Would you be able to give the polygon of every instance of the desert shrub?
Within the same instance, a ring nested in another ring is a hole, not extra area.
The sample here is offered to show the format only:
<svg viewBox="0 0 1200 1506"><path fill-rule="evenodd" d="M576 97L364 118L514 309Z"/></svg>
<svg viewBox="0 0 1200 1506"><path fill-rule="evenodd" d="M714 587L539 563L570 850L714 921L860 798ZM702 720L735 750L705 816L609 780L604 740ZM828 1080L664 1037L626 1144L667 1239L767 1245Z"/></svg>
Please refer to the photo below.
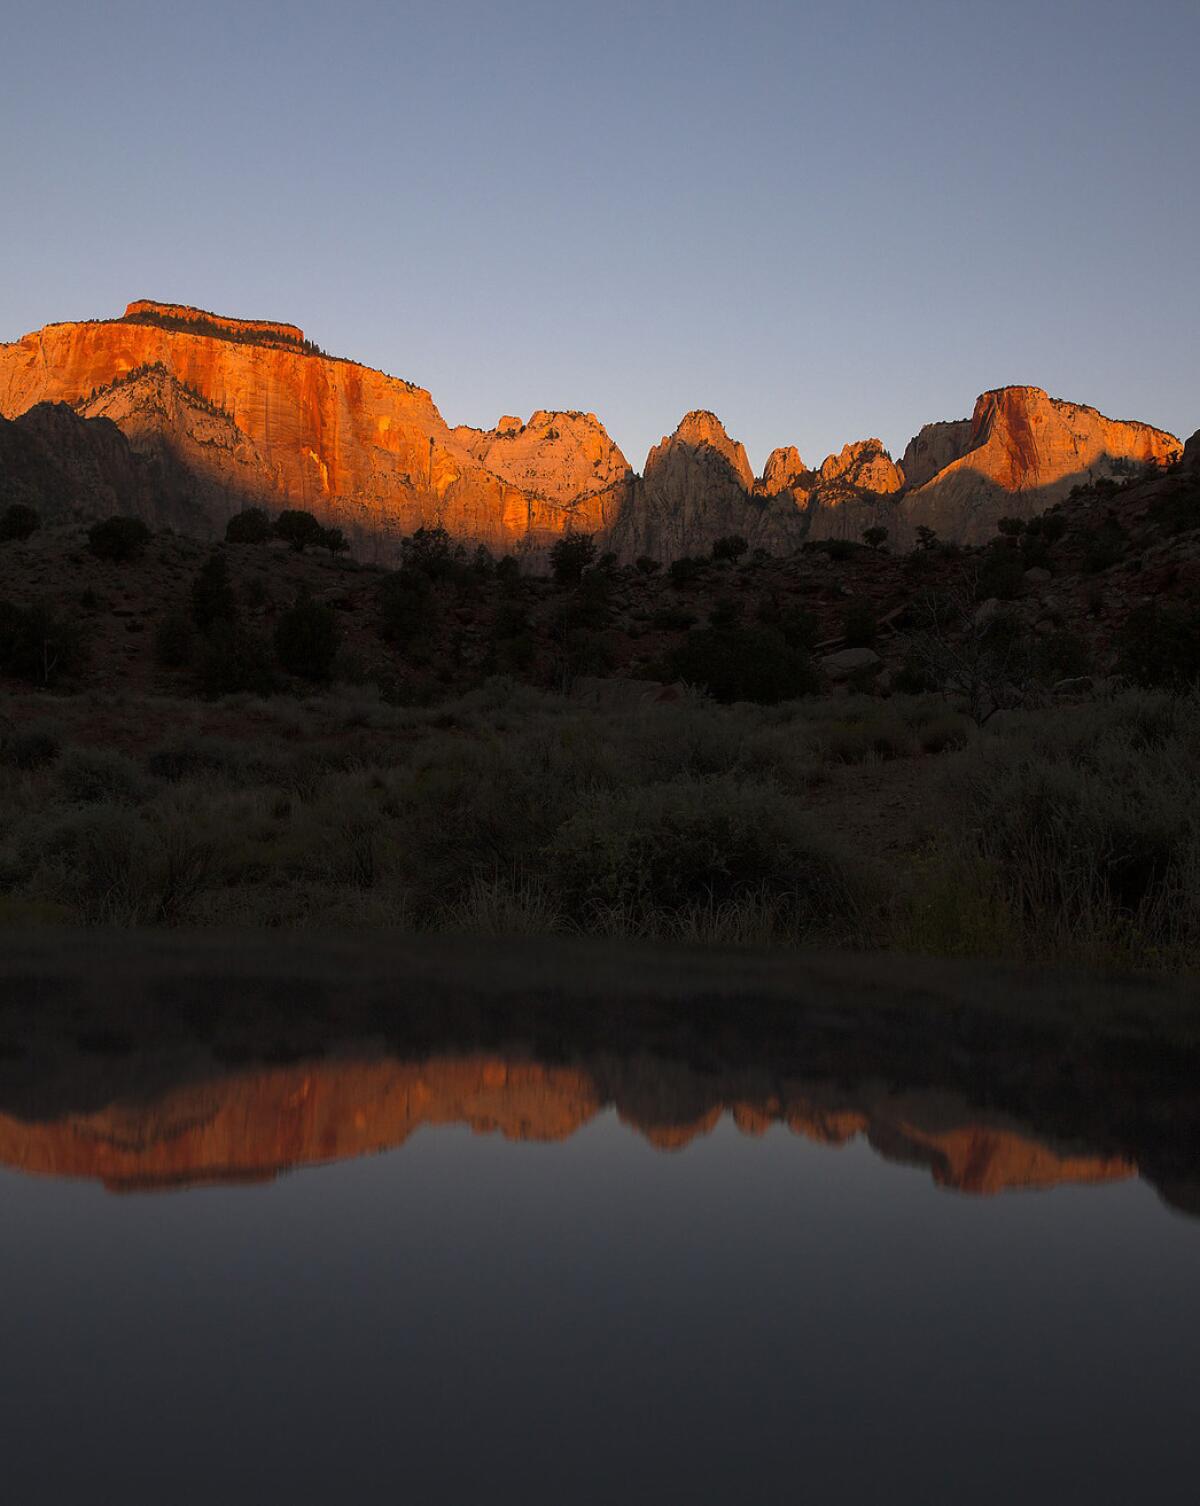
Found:
<svg viewBox="0 0 1200 1506"><path fill-rule="evenodd" d="M843 635L848 646L855 647L873 647L877 638L878 628L876 612L872 602L865 599L858 599L850 602L843 613Z"/></svg>
<svg viewBox="0 0 1200 1506"><path fill-rule="evenodd" d="M1015 539L1026 532L1027 524L1022 518L1008 516L999 518L996 525L997 532L1002 538Z"/></svg>
<svg viewBox="0 0 1200 1506"><path fill-rule="evenodd" d="M163 619L155 629L154 650L156 663L163 669L176 669L186 667L192 663L195 647L196 633L192 622L182 614L174 613Z"/></svg>
<svg viewBox="0 0 1200 1506"><path fill-rule="evenodd" d="M1088 573L1099 573L1120 562L1127 550L1128 539L1125 529L1114 515L1109 513L1099 527L1088 532L1082 568Z"/></svg>
<svg viewBox="0 0 1200 1506"><path fill-rule="evenodd" d="M655 628L668 631L684 631L694 626L698 619L694 612L682 606L666 605L657 609L652 616L651 623Z"/></svg>
<svg viewBox="0 0 1200 1506"><path fill-rule="evenodd" d="M661 568L661 561L642 554L635 561L635 569L639 575L649 576L659 572Z"/></svg>
<svg viewBox="0 0 1200 1506"><path fill-rule="evenodd" d="M428 575L422 570L405 567L383 578L379 588L379 602L382 632L385 639L402 647L432 631L440 618L440 608Z"/></svg>
<svg viewBox="0 0 1200 1506"><path fill-rule="evenodd" d="M1084 639L1066 629L1059 629L1035 639L1031 647L1031 667L1034 678L1049 683L1064 679L1080 677L1089 674L1094 666L1090 648Z"/></svg>
<svg viewBox="0 0 1200 1506"><path fill-rule="evenodd" d="M748 541L739 534L724 536L715 540L711 548L711 556L714 561L736 561L746 554L749 549Z"/></svg>
<svg viewBox="0 0 1200 1506"><path fill-rule="evenodd" d="M126 561L139 557L152 537L150 530L141 519L129 516L114 516L95 524L88 531L89 549L98 558L115 561Z"/></svg>
<svg viewBox="0 0 1200 1506"><path fill-rule="evenodd" d="M11 503L0 515L0 542L13 541L22 541L28 538L41 527L41 517L36 509L21 503Z"/></svg>
<svg viewBox="0 0 1200 1506"><path fill-rule="evenodd" d="M873 550L880 550L886 542L889 535L887 527L880 525L875 525L862 530L861 537L864 543Z"/></svg>
<svg viewBox="0 0 1200 1506"><path fill-rule="evenodd" d="M668 677L703 688L719 702L748 701L769 705L813 692L818 688L818 675L804 652L791 648L781 634L771 629L744 627L693 629L668 657Z"/></svg>
<svg viewBox="0 0 1200 1506"><path fill-rule="evenodd" d="M1152 502L1148 512L1149 519L1169 538L1200 527L1200 486L1177 483L1168 485L1159 496Z"/></svg>
<svg viewBox="0 0 1200 1506"><path fill-rule="evenodd" d="M550 550L550 564L554 581L561 586L570 586L579 584L586 567L592 563L597 554L597 547L591 534L569 532L557 541Z"/></svg>
<svg viewBox="0 0 1200 1506"><path fill-rule="evenodd" d="M741 621L744 610L743 602L734 596L722 596L716 600L709 614L709 625L714 628L735 628Z"/></svg>
<svg viewBox="0 0 1200 1506"><path fill-rule="evenodd" d="M149 791L146 778L136 762L118 751L108 748L71 748L63 755L56 772L56 780L64 798L73 804L89 805L104 802L133 805L144 799Z"/></svg>
<svg viewBox="0 0 1200 1506"><path fill-rule="evenodd" d="M81 669L86 659L83 634L79 623L60 615L50 604L38 601L24 607L0 600L0 670L39 686L48 687Z"/></svg>
<svg viewBox="0 0 1200 1506"><path fill-rule="evenodd" d="M1023 589L1026 564L1020 552L1006 541L987 549L979 569L976 588L980 599L993 598L1004 601L1014 600Z"/></svg>
<svg viewBox="0 0 1200 1506"><path fill-rule="evenodd" d="M809 650L820 640L820 624L815 615L804 608L788 602L782 602L776 593L771 593L760 598L756 614L758 621L764 626L780 633L790 648L797 650Z"/></svg>
<svg viewBox="0 0 1200 1506"><path fill-rule="evenodd" d="M251 544L263 544L270 540L274 532L271 520L264 509L257 507L249 507L230 518L226 526L225 538L228 543Z"/></svg>
<svg viewBox="0 0 1200 1506"><path fill-rule="evenodd" d="M1066 531L1066 520L1060 513L1051 511L1042 515L1040 522L1040 533L1042 538L1047 544L1052 545L1062 539Z"/></svg>
<svg viewBox="0 0 1200 1506"><path fill-rule="evenodd" d="M443 527L422 527L401 541L401 573L409 575L421 575L431 582L449 581L466 572L466 551Z"/></svg>
<svg viewBox="0 0 1200 1506"><path fill-rule="evenodd" d="M344 553L349 550L349 543L341 527L324 527L318 544L332 555Z"/></svg>
<svg viewBox="0 0 1200 1506"><path fill-rule="evenodd" d="M629 790L598 793L586 799L557 832L546 850L548 874L570 915L584 927L604 910L617 909L640 917L656 911L678 911L697 904L729 902L751 893L780 901L800 927L847 920L853 903L853 888L845 866L803 818L794 802L768 789L749 787L732 780L708 781L687 779Z"/></svg>
<svg viewBox="0 0 1200 1506"><path fill-rule="evenodd" d="M198 687L203 695L210 697L239 693L269 695L276 689L276 678L266 646L257 635L238 624L218 621L197 645L193 661Z"/></svg>
<svg viewBox="0 0 1200 1506"><path fill-rule="evenodd" d="M59 738L45 729L35 728L10 732L0 740L0 765L25 771L35 770L53 763L59 756L61 745Z"/></svg>
<svg viewBox="0 0 1200 1506"><path fill-rule="evenodd" d="M292 608L281 615L276 625L274 636L275 649L281 665L287 673L312 681L324 681L330 678L340 641L340 631L334 612L327 606L302 596Z"/></svg>
<svg viewBox="0 0 1200 1506"><path fill-rule="evenodd" d="M852 558L861 552L864 546L854 541L843 539L831 539L823 542L820 546L830 559L836 562L843 562Z"/></svg>
<svg viewBox="0 0 1200 1506"><path fill-rule="evenodd" d="M323 540L324 529L312 513L301 509L285 509L277 516L272 529L274 536L284 540L292 550L302 554L308 547L319 547Z"/></svg>
<svg viewBox="0 0 1200 1506"><path fill-rule="evenodd" d="M703 576L707 563L702 557L683 556L672 561L668 568L668 575L672 586L678 589L685 589L695 584Z"/></svg>
<svg viewBox="0 0 1200 1506"><path fill-rule="evenodd" d="M1118 635L1120 672L1140 686L1180 690L1200 683L1200 612L1196 608L1173 604L1160 605L1152 602L1138 607L1130 614Z"/></svg>
<svg viewBox="0 0 1200 1506"><path fill-rule="evenodd" d="M233 591L229 582L227 557L219 547L213 552L194 578L191 589L191 604L192 620L201 631L206 631L217 621L232 622L236 616L236 606Z"/></svg>

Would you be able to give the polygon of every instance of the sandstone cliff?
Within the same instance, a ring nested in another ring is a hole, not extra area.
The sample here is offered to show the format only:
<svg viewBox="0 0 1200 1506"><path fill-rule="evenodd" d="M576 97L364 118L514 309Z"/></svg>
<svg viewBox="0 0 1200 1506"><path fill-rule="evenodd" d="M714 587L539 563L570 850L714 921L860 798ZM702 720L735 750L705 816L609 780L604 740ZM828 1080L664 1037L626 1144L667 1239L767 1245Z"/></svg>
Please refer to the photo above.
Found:
<svg viewBox="0 0 1200 1506"><path fill-rule="evenodd" d="M1182 451L1177 438L1143 423L1111 420L1092 408L1050 398L1041 388L1008 387L980 395L964 441L961 425L940 426L949 432L936 436L938 461L961 445L963 453L944 462L931 477L906 495L900 513L909 530L921 525L931 527L943 537L970 543L984 542L994 534L996 521L1004 515L1030 517L1067 496L1072 487L1108 477L1124 478L1148 466L1172 463ZM913 443L916 460L923 460L920 435ZM936 444L928 429L924 431L926 452ZM923 475L923 465L916 464L915 475Z"/></svg>
<svg viewBox="0 0 1200 1506"><path fill-rule="evenodd" d="M571 527L589 531L606 528L618 499L601 489L578 499L537 495L490 471L447 426L426 390L346 360L329 358L294 342L287 326L271 326L268 335L253 321L218 320L201 314L189 322L174 305L135 304L125 319L102 322L52 325L0 349L0 414L12 417L45 400L87 405L100 399L108 411L129 411L131 429L146 452L162 454L165 448L194 455L205 446L204 486L229 478L235 489L210 523L214 531L242 500L242 484L254 483L257 500L269 507L299 506L343 527L366 546L363 552L385 555L398 537L431 524L502 551L544 545ZM109 399L110 388L146 368L161 371L215 413L208 435L197 435L194 412L177 395L168 399L161 384ZM191 430L182 434L173 426L182 412Z"/></svg>
<svg viewBox="0 0 1200 1506"><path fill-rule="evenodd" d="M11 421L0 417L0 504L21 503L35 508L46 522L88 520L122 511L152 519L155 510L144 469L119 428L106 419L84 419L66 404L39 403Z"/></svg>
<svg viewBox="0 0 1200 1506"><path fill-rule="evenodd" d="M115 320L51 325L0 348L0 416L12 419L45 402L71 404L83 417L112 419L143 463L120 482L121 463L59 489L71 502L51 508L81 517L120 509L203 536L220 532L230 513L247 504L303 507L346 531L361 558L388 561L403 534L438 524L468 542L484 542L498 552L538 551L570 529L597 534L625 560L706 552L723 535L740 534L754 547L784 554L822 537L857 540L866 527L885 525L895 546L908 546L918 526L931 526L946 540L985 542L1002 515L1033 516L1069 493L1072 486L1173 461L1181 451L1176 438L1142 423L1110 421L1094 409L1051 399L1038 387L1008 387L981 395L971 419L925 425L896 465L876 438L855 442L809 471L793 446L774 450L756 481L743 448L710 412L693 411L650 452L640 480L595 415L539 410L527 422L507 417L491 430L447 426L428 392L412 384L319 351L294 324L228 318L180 305L138 301ZM67 470L87 469L63 430Z"/></svg>

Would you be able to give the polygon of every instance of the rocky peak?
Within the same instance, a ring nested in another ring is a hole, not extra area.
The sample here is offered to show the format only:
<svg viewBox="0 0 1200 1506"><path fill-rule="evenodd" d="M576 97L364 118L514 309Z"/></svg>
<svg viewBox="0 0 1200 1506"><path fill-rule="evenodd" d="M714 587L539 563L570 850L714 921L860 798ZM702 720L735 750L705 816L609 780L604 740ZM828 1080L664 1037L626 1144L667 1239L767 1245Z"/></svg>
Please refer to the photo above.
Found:
<svg viewBox="0 0 1200 1506"><path fill-rule="evenodd" d="M627 484L632 474L629 463L594 414L559 410L536 410L526 424L513 416L504 416L493 430L483 431L460 425L451 432L478 462L508 483L563 505Z"/></svg>
<svg viewBox="0 0 1200 1506"><path fill-rule="evenodd" d="M664 466L679 467L681 456L683 467L688 468L694 463L716 475L724 473L746 493L753 491L754 477L743 445L729 437L722 423L711 411L693 410L685 415L672 435L664 437L648 454L645 469L646 481L650 481L652 473Z"/></svg>
<svg viewBox="0 0 1200 1506"><path fill-rule="evenodd" d="M904 452L901 465L907 485L913 489L921 486L943 468L961 457L971 445L973 427L971 418L953 421L940 421L926 424L909 443Z"/></svg>
<svg viewBox="0 0 1200 1506"><path fill-rule="evenodd" d="M1182 464L1186 470L1200 472L1200 429L1186 441L1182 456Z"/></svg>
<svg viewBox="0 0 1200 1506"><path fill-rule="evenodd" d="M904 483L903 472L895 465L879 438L870 438L847 444L838 454L827 457L820 469L820 480L824 484L839 482L857 489L888 496L901 490Z"/></svg>
<svg viewBox="0 0 1200 1506"><path fill-rule="evenodd" d="M769 455L761 478L755 489L761 494L772 497L811 481L812 477L795 446L778 447Z"/></svg>

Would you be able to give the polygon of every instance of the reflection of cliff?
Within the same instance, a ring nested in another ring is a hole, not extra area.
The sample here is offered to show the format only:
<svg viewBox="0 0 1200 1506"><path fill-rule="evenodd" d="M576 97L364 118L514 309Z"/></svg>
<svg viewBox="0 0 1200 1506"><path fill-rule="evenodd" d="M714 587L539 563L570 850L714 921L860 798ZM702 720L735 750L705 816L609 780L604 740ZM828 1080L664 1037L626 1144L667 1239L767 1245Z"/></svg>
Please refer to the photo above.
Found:
<svg viewBox="0 0 1200 1506"><path fill-rule="evenodd" d="M896 1093L869 1085L849 1091L797 1082L764 1091L677 1066L661 1071L647 1059L624 1061L602 1056L587 1065L557 1065L479 1054L414 1060L317 1061L237 1073L167 1088L147 1100L124 1099L89 1113L74 1113L36 1122L0 1115L0 1164L31 1173L97 1178L113 1191L269 1178L288 1168L358 1156L396 1147L424 1126L461 1125L514 1140L548 1142L565 1139L611 1105L632 1130L663 1150L677 1150L710 1131L727 1112L741 1131L754 1136L778 1124L819 1143L842 1144L862 1134L887 1159L930 1168L938 1184L973 1193L1119 1179L1135 1174L1130 1161L1044 1144L1012 1121L974 1113L965 1102L945 1095Z"/></svg>

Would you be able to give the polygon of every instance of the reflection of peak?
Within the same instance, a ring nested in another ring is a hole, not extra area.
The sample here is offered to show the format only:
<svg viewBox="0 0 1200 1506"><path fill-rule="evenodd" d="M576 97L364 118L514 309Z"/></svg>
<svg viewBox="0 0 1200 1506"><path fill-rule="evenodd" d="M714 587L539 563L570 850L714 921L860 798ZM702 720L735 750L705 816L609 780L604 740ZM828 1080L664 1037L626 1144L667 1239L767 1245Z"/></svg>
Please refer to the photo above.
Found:
<svg viewBox="0 0 1200 1506"><path fill-rule="evenodd" d="M742 1134L758 1137L779 1124L814 1141L838 1144L861 1134L888 1159L930 1167L939 1184L978 1193L1116 1179L1134 1174L1128 1161L1058 1150L1010 1124L976 1120L966 1104L873 1092L837 1092L804 1083L762 1092L676 1066L659 1075L644 1061L563 1067L495 1056L454 1056L421 1060L316 1061L222 1076L165 1089L152 1099L119 1101L96 1110L31 1123L0 1115L0 1163L26 1172L96 1178L114 1191L266 1180L289 1168L349 1158L400 1146L421 1126L459 1125L514 1141L556 1142L570 1137L607 1107L615 1107L622 1121L662 1151L677 1151L712 1131L727 1114Z"/></svg>

